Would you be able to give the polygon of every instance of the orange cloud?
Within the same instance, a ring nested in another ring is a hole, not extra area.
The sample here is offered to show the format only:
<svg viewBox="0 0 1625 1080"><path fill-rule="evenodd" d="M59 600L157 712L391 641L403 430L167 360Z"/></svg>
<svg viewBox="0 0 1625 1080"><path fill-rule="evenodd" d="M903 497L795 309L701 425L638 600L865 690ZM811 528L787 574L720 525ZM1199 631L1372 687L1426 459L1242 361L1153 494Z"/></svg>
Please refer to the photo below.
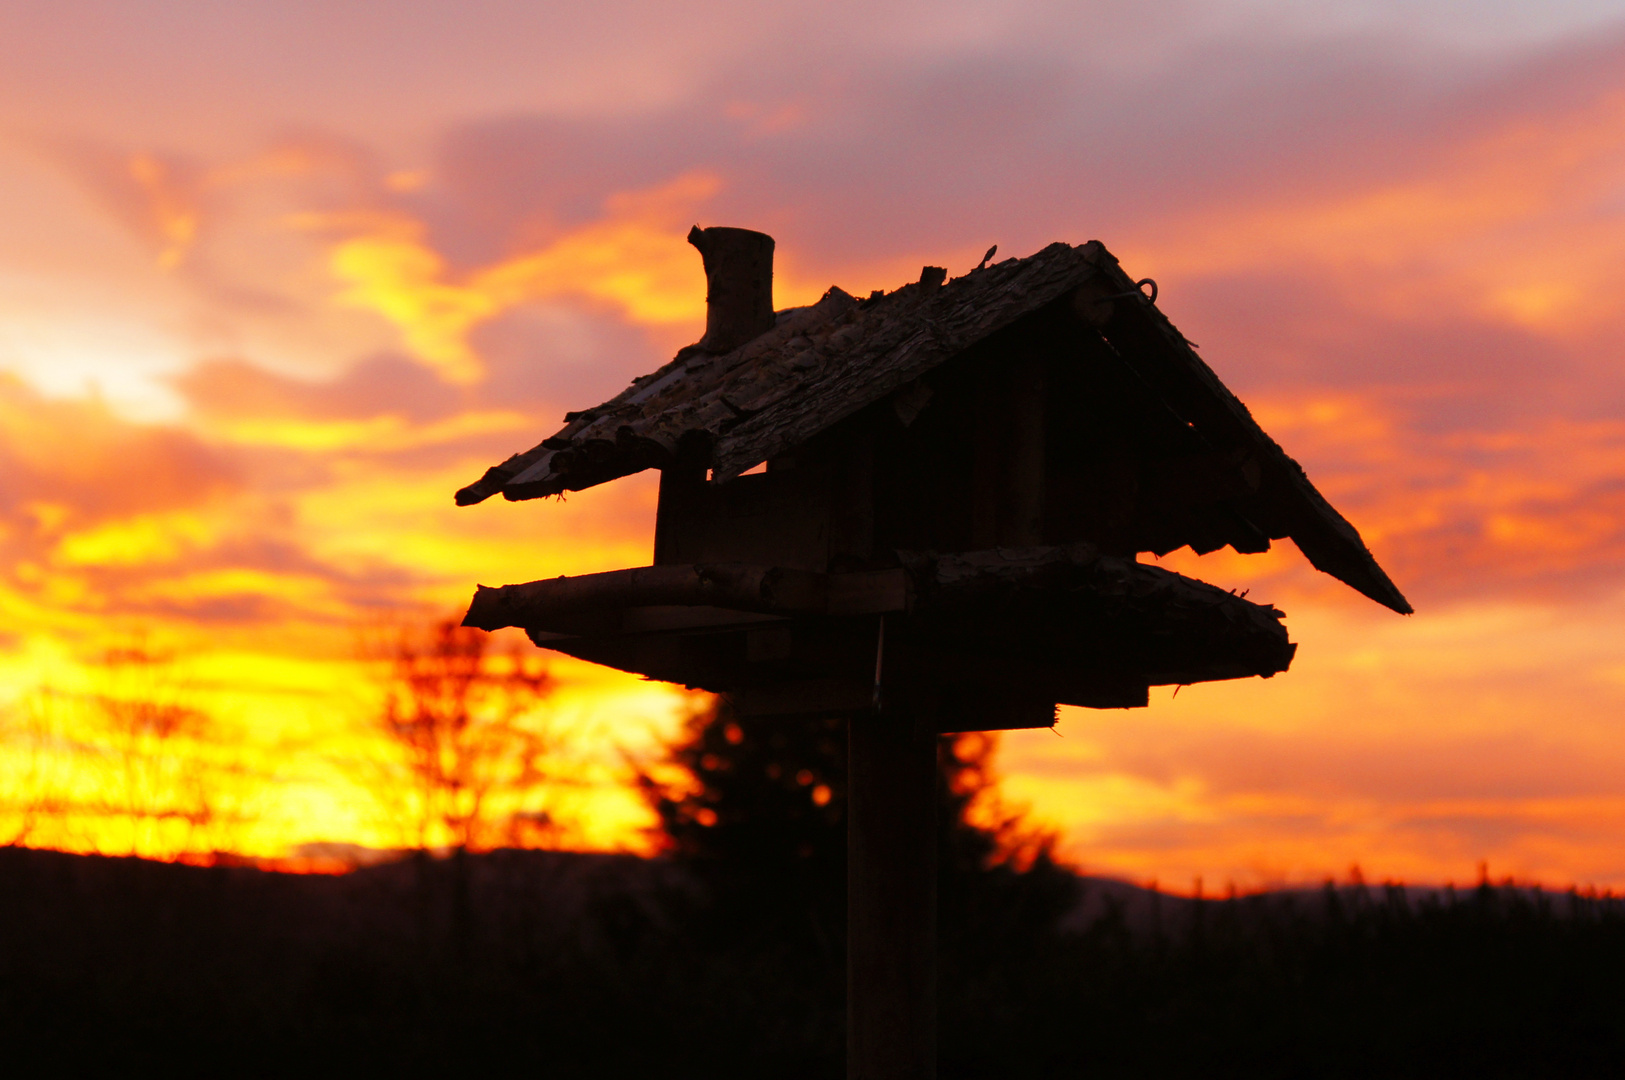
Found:
<svg viewBox="0 0 1625 1080"><path fill-rule="evenodd" d="M129 424L98 400L56 401L45 399L13 377L0 375L0 458L8 467L10 506L0 510L27 509L37 527L49 533L69 523L78 526L133 512L154 511L194 505L234 488L240 479L231 463L191 434L174 428Z"/></svg>
<svg viewBox="0 0 1625 1080"><path fill-rule="evenodd" d="M513 410L484 410L457 414L435 422L415 424L400 414L385 414L365 419L243 418L211 425L211 430L222 438L238 444L272 446L303 451L357 450L377 454L444 444L498 432L528 432L535 418Z"/></svg>
<svg viewBox="0 0 1625 1080"><path fill-rule="evenodd" d="M1546 334L1568 337L1618 317L1618 307L1607 299L1625 283L1625 223L1616 210L1625 170L1617 149L1625 135L1625 92L1607 86L1582 105L1559 113L1509 116L1476 135L1445 144L1405 175L1348 190L1334 179L1305 178L1305 193L1254 205L1231 204L1167 216L1148 233L1149 246L1136 257L1157 273L1203 275L1308 267L1342 287L1354 310L1375 308L1389 318L1432 318L1440 307Z"/></svg>
<svg viewBox="0 0 1625 1080"><path fill-rule="evenodd" d="M1327 393L1254 397L1251 410L1264 428L1310 467L1311 479L1356 525L1381 562L1422 609L1481 595L1528 597L1581 596L1625 581L1625 422L1542 418L1484 431L1433 431L1418 427L1405 411L1374 394ZM1263 556L1240 556L1228 550L1198 557L1185 548L1159 560L1159 565L1230 587L1251 587L1273 602L1364 603L1315 573L1285 541Z"/></svg>
<svg viewBox="0 0 1625 1080"><path fill-rule="evenodd" d="M618 194L606 199L603 219L564 234L540 250L524 252L463 275L452 275L443 257L429 246L422 223L396 216L371 218L368 232L337 242L330 255L331 272L345 284L340 303L376 312L396 325L410 351L450 382L464 385L479 381L485 370L467 338L473 328L524 302L568 297L605 305L637 323L659 326L702 320L705 281L699 261L683 241L684 226L721 187L720 179L706 172L692 172L649 190Z"/></svg>
<svg viewBox="0 0 1625 1080"><path fill-rule="evenodd" d="M196 236L198 225L198 211L191 193L176 183L169 168L163 162L148 154L134 154L128 160L128 176L145 192L151 211L152 223L161 243L158 265L165 269L171 269L181 264Z"/></svg>
<svg viewBox="0 0 1625 1080"><path fill-rule="evenodd" d="M1291 672L1273 679L1209 684L1154 696L1147 711L1064 710L1057 732L1010 732L1003 743L1009 793L1066 830L1067 851L1089 868L1188 889L1198 875L1212 888L1231 881L1243 887L1315 880L1358 863L1370 877L1431 881L1468 879L1485 858L1497 872L1556 884L1625 881L1625 862L1612 838L1625 823L1625 800L1615 779L1624 765L1615 717L1625 702L1625 688L1612 673L1625 592L1614 590L1578 605L1478 598L1401 621L1360 609L1296 603L1288 608L1288 624L1301 649Z"/></svg>

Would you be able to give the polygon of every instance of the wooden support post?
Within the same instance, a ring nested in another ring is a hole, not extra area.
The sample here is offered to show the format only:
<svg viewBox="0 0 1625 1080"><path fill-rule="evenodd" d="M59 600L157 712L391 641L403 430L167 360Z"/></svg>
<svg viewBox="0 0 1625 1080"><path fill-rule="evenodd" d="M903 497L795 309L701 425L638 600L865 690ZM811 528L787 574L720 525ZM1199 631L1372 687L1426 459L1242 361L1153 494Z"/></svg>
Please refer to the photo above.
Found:
<svg viewBox="0 0 1625 1080"><path fill-rule="evenodd" d="M929 719L902 695L887 698L883 712L867 710L851 718L849 730L848 979L848 1080L934 1080L936 1073L936 834L937 736Z"/></svg>

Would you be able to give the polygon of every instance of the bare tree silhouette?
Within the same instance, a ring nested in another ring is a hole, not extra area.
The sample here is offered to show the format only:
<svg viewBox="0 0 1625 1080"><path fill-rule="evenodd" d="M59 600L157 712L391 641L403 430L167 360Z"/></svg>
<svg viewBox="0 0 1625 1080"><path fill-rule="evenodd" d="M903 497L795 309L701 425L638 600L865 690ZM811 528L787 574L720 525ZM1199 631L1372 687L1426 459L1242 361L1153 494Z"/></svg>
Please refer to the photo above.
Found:
<svg viewBox="0 0 1625 1080"><path fill-rule="evenodd" d="M36 693L13 703L0 714L0 743L5 747L7 767L4 782L4 802L0 806L6 821L6 846L27 846L43 822L62 813L64 802L56 774L59 763L46 749L51 733L47 703Z"/></svg>
<svg viewBox="0 0 1625 1080"><path fill-rule="evenodd" d="M213 823L214 815L206 772L186 753L207 737L212 722L206 713L187 702L185 688L173 673L173 656L152 650L142 641L126 647L110 649L103 654L106 690L90 695L107 754L110 777L102 792L110 815L124 819L130 825L130 853L157 842L154 830L181 825L185 831L178 845L184 850L196 849L201 834Z"/></svg>
<svg viewBox="0 0 1625 1080"><path fill-rule="evenodd" d="M219 811L240 768L219 738L212 717L192 702L196 696L177 672L174 655L152 650L139 635L132 644L106 650L95 667L92 688L71 691L45 686L10 706L0 718L0 740L5 743L7 765L0 802L11 846L41 843L90 848L106 854L196 854L217 848L217 827L239 823L242 819Z"/></svg>
<svg viewBox="0 0 1625 1080"><path fill-rule="evenodd" d="M399 630L388 645L385 700L377 718L377 728L400 750L409 792L405 810L418 848L445 844L458 851L500 845L521 838L534 842L550 836L552 820L545 807L536 805L537 792L554 777L550 764L558 743L555 720L542 706L555 684L541 657L524 655L517 646L503 653L492 652L490 635L447 619L423 631Z"/></svg>

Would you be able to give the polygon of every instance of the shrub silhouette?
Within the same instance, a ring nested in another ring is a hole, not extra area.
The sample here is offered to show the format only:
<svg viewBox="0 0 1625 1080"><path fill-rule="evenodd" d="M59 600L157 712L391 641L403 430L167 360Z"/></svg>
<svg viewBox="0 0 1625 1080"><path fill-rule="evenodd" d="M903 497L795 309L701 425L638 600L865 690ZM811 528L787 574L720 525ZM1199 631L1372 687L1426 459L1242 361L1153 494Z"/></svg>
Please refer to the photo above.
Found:
<svg viewBox="0 0 1625 1080"><path fill-rule="evenodd" d="M664 846L705 884L705 902L690 924L710 955L723 958L754 980L747 996L760 1016L793 1016L800 1046L763 1044L757 1052L780 1061L779 1068L807 1068L816 1061L826 1075L838 1075L844 1053L847 740L844 719L755 718L738 715L724 697L691 714L663 760L664 783L645 771L640 785L660 821ZM938 794L939 926L944 1027L1008 999L1005 972L1022 957L1038 956L1059 933L1059 920L1075 904L1077 879L1053 860L1053 839L999 803L993 767L996 735L977 733L942 737Z"/></svg>

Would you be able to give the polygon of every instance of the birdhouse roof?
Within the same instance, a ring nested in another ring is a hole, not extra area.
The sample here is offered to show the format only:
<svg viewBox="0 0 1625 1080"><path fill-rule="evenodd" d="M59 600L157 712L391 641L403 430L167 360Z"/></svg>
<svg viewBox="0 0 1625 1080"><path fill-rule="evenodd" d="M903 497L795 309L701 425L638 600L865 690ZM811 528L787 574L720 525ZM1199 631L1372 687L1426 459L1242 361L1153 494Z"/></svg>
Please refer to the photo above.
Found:
<svg viewBox="0 0 1625 1080"><path fill-rule="evenodd" d="M1197 440L1208 464L1248 478L1241 490L1199 513L1180 507L1153 546L1260 550L1259 540L1291 537L1313 565L1395 611L1410 613L1411 607L1367 549L1358 532L1317 491L1296 461L1286 455L1098 241L1074 247L1057 242L1026 258L1005 260L943 283L940 270L894 291L859 300L833 286L815 305L779 312L774 328L725 354L710 354L693 345L600 406L566 414L565 427L530 450L514 455L456 494L458 505L475 504L499 492L510 501L537 498L590 487L640 470L682 462L707 464L719 483L811 440L840 421L898 392L1017 321L1059 302L1100 332L1108 353L1135 387L1136 407L1157 413L1151 426L1177 427L1181 441Z"/></svg>

